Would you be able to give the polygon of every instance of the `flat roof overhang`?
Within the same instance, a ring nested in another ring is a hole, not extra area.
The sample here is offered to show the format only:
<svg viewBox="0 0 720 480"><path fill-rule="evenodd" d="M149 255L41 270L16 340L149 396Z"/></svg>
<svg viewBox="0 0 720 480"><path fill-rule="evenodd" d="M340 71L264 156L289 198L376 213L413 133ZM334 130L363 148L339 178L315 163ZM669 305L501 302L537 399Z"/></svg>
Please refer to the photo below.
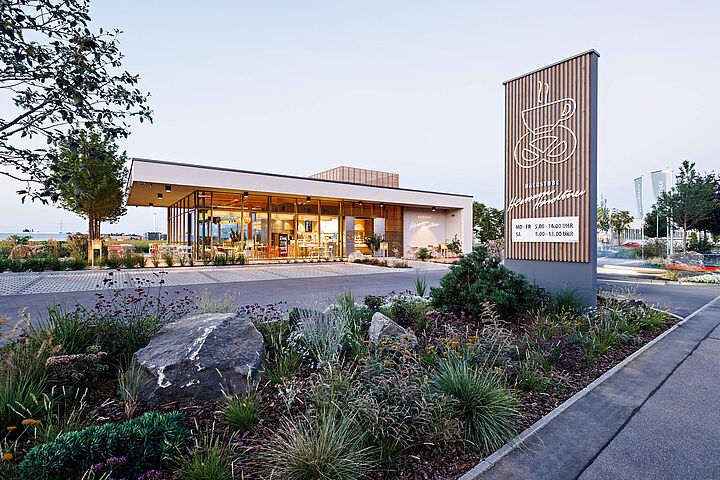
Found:
<svg viewBox="0 0 720 480"><path fill-rule="evenodd" d="M472 196L398 188L362 185L335 181L285 175L179 163L145 159L133 158L127 188L129 206L149 206L151 202L154 207L168 207L196 190L208 190L231 193L246 192L264 195L286 195L294 197L303 197L308 196L321 199L337 199L373 202L411 206L444 208L451 209L472 207Z"/></svg>

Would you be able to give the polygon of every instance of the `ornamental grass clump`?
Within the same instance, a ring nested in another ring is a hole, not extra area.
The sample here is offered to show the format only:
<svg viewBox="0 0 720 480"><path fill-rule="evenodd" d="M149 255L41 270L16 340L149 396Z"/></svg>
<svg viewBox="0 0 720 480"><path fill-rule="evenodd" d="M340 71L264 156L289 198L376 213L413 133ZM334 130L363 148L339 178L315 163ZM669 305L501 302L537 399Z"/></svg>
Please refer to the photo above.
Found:
<svg viewBox="0 0 720 480"><path fill-rule="evenodd" d="M432 386L434 390L449 397L451 417L461 421L465 439L488 451L494 451L514 436L515 432L514 427L515 419L518 414L516 398L498 377L496 373L485 372L463 360L458 358L447 358L440 360L431 375Z"/></svg>
<svg viewBox="0 0 720 480"><path fill-rule="evenodd" d="M376 465L374 452L365 446L355 418L335 408L328 408L313 416L304 415L298 418L287 418L282 421L275 437L265 448L262 458L269 471L267 478L290 480L316 480L320 479L347 480L357 480L368 478Z"/></svg>
<svg viewBox="0 0 720 480"><path fill-rule="evenodd" d="M235 439L234 435L220 434L216 433L214 422L211 427L207 428L204 432L200 432L195 440L194 446L187 455L178 458L177 462L178 478L182 480L232 480L234 476Z"/></svg>
<svg viewBox="0 0 720 480"><path fill-rule="evenodd" d="M184 417L180 412L164 413L151 411L135 419L119 424L107 424L100 426L92 426L80 431L62 434L53 442L36 446L28 452L18 467L18 480L51 480L59 478L79 478L94 465L106 462L110 458L124 457L124 461L120 464L112 466L111 471L113 478L136 478L151 469L162 470L172 458L176 457L184 445L189 433L184 424Z"/></svg>
<svg viewBox="0 0 720 480"><path fill-rule="evenodd" d="M220 412L220 415L224 423L238 430L243 431L249 430L258 421L261 410L261 404L259 396L255 390L238 395L229 395L225 394L226 400Z"/></svg>

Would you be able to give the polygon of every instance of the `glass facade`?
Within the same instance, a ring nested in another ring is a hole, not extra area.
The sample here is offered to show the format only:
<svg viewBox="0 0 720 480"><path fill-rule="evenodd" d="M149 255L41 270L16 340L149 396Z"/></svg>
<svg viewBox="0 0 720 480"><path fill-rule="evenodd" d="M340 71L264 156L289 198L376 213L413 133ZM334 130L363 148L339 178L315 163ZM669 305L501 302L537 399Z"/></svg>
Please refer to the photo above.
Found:
<svg viewBox="0 0 720 480"><path fill-rule="evenodd" d="M323 199L248 194L244 192L195 191L168 208L168 242L189 249L196 260L210 261L216 256L244 256L251 261L273 261L303 258L316 258L335 259L346 257L355 250L370 253L364 242L365 236L380 235L389 243L388 255L402 256L402 206Z"/></svg>

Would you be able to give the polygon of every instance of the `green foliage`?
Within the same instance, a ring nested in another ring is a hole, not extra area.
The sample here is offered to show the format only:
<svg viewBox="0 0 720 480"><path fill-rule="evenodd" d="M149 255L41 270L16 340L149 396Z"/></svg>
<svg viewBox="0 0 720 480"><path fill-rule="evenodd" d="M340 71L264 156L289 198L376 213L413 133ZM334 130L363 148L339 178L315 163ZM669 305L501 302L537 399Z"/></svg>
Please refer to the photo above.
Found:
<svg viewBox="0 0 720 480"><path fill-rule="evenodd" d="M367 478L376 465L373 452L365 446L355 418L332 407L313 416L306 415L295 419L286 419L282 421L276 435L265 448L263 459L271 473L271 477L286 480L316 480L320 479L347 480L359 480Z"/></svg>
<svg viewBox="0 0 720 480"><path fill-rule="evenodd" d="M610 221L610 210L607 205L607 200L602 197L597 207L597 229L604 232L608 232L611 228Z"/></svg>
<svg viewBox="0 0 720 480"><path fill-rule="evenodd" d="M224 255L217 255L213 256L212 262L214 266L224 266L228 264L228 258Z"/></svg>
<svg viewBox="0 0 720 480"><path fill-rule="evenodd" d="M177 463L178 471L178 478L182 480L232 480L234 468L233 461L235 454L235 449L233 445L234 437L216 433L214 424L204 432L199 433L199 437L195 441L195 445L186 456L180 458Z"/></svg>
<svg viewBox="0 0 720 480"><path fill-rule="evenodd" d="M577 289L566 285L553 295L552 303L555 308L559 310L575 313L579 312L582 308L583 304Z"/></svg>
<svg viewBox="0 0 720 480"><path fill-rule="evenodd" d="M61 207L89 220L89 239L100 238L100 222L116 222L126 211L124 204L124 190L128 174L125 164L127 158L124 153L120 154L114 140L114 135L100 135L94 131L74 130L61 142L59 151L53 151L53 161L51 167L55 173L53 185Z"/></svg>
<svg viewBox="0 0 720 480"><path fill-rule="evenodd" d="M674 224L683 228L685 237L688 231L703 227L711 231L720 231L720 226L714 224L711 220L720 208L720 193L718 183L713 175L700 175L695 170L695 164L685 160L676 178L675 185L671 191L662 193L658 199L658 210L664 215L670 217ZM683 238L684 247L686 252L686 239Z"/></svg>
<svg viewBox="0 0 720 480"><path fill-rule="evenodd" d="M223 422L241 431L249 430L258 421L261 410L261 404L259 394L255 391L251 391L238 395L226 395L225 404L222 406L221 415Z"/></svg>
<svg viewBox="0 0 720 480"><path fill-rule="evenodd" d="M457 423L449 422L445 417L447 406L446 397L430 390L428 376L408 350L401 345L397 345L378 350L376 355L372 355L359 363L357 374L353 380L348 396L348 406L357 416L361 428L365 433L367 444L377 451L380 458L384 463L392 463L411 448L424 444L439 443L460 434Z"/></svg>
<svg viewBox="0 0 720 480"><path fill-rule="evenodd" d="M18 479L23 480L50 480L61 478L79 477L93 465L113 457L126 457L127 461L113 469L112 474L116 477L135 477L151 469L161 470L181 450L189 433L184 424L184 417L180 412L164 413L152 411L132 420L119 424L107 424L100 426L91 426L81 431L62 434L55 441L37 446L28 452L18 467Z"/></svg>
<svg viewBox="0 0 720 480"><path fill-rule="evenodd" d="M86 261L79 259L60 259L50 256L48 257L32 257L24 259L0 259L0 272L5 271L17 272L32 271L38 272L45 271L83 270L87 265Z"/></svg>
<svg viewBox="0 0 720 480"><path fill-rule="evenodd" d="M162 254L162 258L165 263L167 267L173 267L175 263L175 259L172 253L170 252L165 252Z"/></svg>
<svg viewBox="0 0 720 480"><path fill-rule="evenodd" d="M447 243L447 247L450 252L456 255L460 255L462 252L462 244L460 240L458 238L455 234L453 240Z"/></svg>
<svg viewBox="0 0 720 480"><path fill-rule="evenodd" d="M450 272L440 279L440 287L431 287L431 302L433 306L459 314L463 312L479 319L484 311L483 303L489 302L494 305L497 313L504 317L509 317L519 312L530 310L537 307L548 299L547 291L529 282L525 277L502 266L498 257L488 257L485 247L477 247L474 251L464 256L450 268Z"/></svg>
<svg viewBox="0 0 720 480"><path fill-rule="evenodd" d="M426 247L421 247L417 249L416 254L418 260L425 261L429 259L430 259L430 250Z"/></svg>
<svg viewBox="0 0 720 480"><path fill-rule="evenodd" d="M493 240L503 238L504 234L504 211L496 209L492 207L488 207L481 203L477 202L473 202L473 228L477 239L483 243Z"/></svg>
<svg viewBox="0 0 720 480"><path fill-rule="evenodd" d="M383 240L383 236L378 234L374 234L364 238L363 241L368 248L370 249L373 254L380 249L381 243Z"/></svg>
<svg viewBox="0 0 720 480"><path fill-rule="evenodd" d="M667 229L667 216L659 213L657 205L655 203L650 211L645 216L643 225L644 235L651 238L665 237ZM653 255L657 257L661 255Z"/></svg>
<svg viewBox="0 0 720 480"><path fill-rule="evenodd" d="M610 225L612 229L616 234L619 242L622 243L622 233L631 223L633 218L628 211L613 209L610 215Z"/></svg>
<svg viewBox="0 0 720 480"><path fill-rule="evenodd" d="M414 283L415 294L421 297L424 297L427 292L427 275L425 274L421 275L417 274Z"/></svg>
<svg viewBox="0 0 720 480"><path fill-rule="evenodd" d="M46 383L43 377L37 378L34 372L3 371L0 375L0 427L4 432L6 427L13 426L18 427L21 421L27 419L36 419L43 411L44 406L42 398Z"/></svg>
<svg viewBox="0 0 720 480"><path fill-rule="evenodd" d="M71 0L60 2L49 0L20 0L4 3L0 13L0 21L4 32L0 39L2 74L0 85L15 108L11 115L4 115L0 123L0 148L4 153L0 163L7 172L20 180L40 184L37 190L28 188L19 192L24 197L57 200L57 187L67 183L76 172L55 168L54 155L38 144L65 144L74 137L64 127L69 124L96 128L102 135L125 136L129 134L128 119L151 120L151 111L146 104L148 95L137 89L138 76L130 74L122 68L122 53L119 49L118 31L97 31L91 24L89 0ZM31 136L41 141L26 142Z"/></svg>
<svg viewBox="0 0 720 480"><path fill-rule="evenodd" d="M101 265L105 266L110 269L116 269L120 268L123 264L123 258L115 256L116 257L103 257L101 260Z"/></svg>
<svg viewBox="0 0 720 480"><path fill-rule="evenodd" d="M516 400L513 395L496 376L471 365L462 359L456 357L441 360L432 372L432 384L434 389L452 399L450 405L452 416L462 422L464 435L467 440L489 451L497 449L514 436L514 423L517 415Z"/></svg>

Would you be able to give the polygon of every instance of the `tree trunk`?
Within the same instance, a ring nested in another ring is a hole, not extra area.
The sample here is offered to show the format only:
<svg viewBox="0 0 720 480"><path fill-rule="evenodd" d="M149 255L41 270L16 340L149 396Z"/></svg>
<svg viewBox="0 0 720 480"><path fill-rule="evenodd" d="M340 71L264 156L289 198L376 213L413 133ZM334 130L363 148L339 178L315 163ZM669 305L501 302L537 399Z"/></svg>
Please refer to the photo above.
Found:
<svg viewBox="0 0 720 480"><path fill-rule="evenodd" d="M687 236L687 220L685 220L683 226L683 252L686 253L687 253L687 240L686 242Z"/></svg>

